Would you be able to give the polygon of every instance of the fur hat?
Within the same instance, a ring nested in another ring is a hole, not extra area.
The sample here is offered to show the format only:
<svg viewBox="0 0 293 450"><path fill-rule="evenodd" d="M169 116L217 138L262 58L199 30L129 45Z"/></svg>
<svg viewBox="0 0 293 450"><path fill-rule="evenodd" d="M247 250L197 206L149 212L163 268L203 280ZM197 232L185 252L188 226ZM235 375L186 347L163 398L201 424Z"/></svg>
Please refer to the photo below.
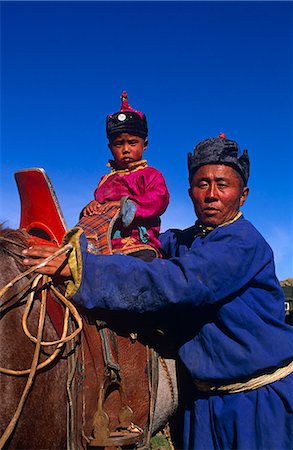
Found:
<svg viewBox="0 0 293 450"><path fill-rule="evenodd" d="M122 104L119 112L112 114L108 115L106 119L106 133L109 140L113 140L117 136L122 133L128 133L137 136L141 137L144 139L148 136L148 129L146 117L143 113L136 110L131 107L128 102L128 97L127 93L123 90L121 97Z"/></svg>
<svg viewBox="0 0 293 450"><path fill-rule="evenodd" d="M221 164L230 166L240 174L246 186L249 177L250 163L247 149L241 155L238 144L234 141L227 139L224 133L220 133L219 138L210 138L198 143L194 149L194 155L190 151L188 154L188 163L189 181L190 185L194 174L201 166L209 164Z"/></svg>

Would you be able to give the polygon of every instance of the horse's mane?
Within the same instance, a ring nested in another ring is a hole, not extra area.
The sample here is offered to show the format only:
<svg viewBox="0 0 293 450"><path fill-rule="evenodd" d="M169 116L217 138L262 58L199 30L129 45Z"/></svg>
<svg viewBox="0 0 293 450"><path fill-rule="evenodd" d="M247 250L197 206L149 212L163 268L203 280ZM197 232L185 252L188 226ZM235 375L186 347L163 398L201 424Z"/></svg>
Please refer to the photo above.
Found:
<svg viewBox="0 0 293 450"><path fill-rule="evenodd" d="M15 230L5 226L2 222L0 225L0 256L11 256L15 261L20 270L23 271L25 268L22 263L23 259L22 250L28 247L28 239L29 235L25 230L19 229Z"/></svg>

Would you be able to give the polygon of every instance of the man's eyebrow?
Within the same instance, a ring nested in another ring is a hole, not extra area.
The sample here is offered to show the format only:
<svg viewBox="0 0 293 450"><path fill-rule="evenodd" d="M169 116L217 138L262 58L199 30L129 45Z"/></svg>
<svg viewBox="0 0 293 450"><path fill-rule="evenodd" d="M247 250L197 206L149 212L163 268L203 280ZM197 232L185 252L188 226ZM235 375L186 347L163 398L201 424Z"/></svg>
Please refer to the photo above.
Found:
<svg viewBox="0 0 293 450"><path fill-rule="evenodd" d="M216 176L215 181L226 181L229 179L225 177L217 177ZM211 180L211 178L209 177L202 177L197 181L207 181L207 182Z"/></svg>
<svg viewBox="0 0 293 450"><path fill-rule="evenodd" d="M208 177L201 177L197 180L200 181L208 181L211 179Z"/></svg>

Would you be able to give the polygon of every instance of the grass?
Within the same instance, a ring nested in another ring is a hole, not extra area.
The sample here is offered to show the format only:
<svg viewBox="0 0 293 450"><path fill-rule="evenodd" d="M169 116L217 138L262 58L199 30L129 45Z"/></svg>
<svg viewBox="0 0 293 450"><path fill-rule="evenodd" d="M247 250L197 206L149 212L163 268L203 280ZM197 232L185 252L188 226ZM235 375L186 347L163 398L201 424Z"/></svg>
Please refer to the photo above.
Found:
<svg viewBox="0 0 293 450"><path fill-rule="evenodd" d="M168 440L161 431L155 435L155 436L151 438L150 445L150 450L172 450L171 446L169 444Z"/></svg>

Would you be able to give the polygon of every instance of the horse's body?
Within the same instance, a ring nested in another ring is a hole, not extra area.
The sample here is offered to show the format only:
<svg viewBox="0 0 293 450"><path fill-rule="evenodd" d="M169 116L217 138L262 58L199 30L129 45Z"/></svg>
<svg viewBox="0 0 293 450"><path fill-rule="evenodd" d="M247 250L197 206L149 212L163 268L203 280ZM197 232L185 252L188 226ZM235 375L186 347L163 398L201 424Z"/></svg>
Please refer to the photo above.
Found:
<svg viewBox="0 0 293 450"><path fill-rule="evenodd" d="M66 390L67 366L66 361L59 358L53 362L49 370L45 370L38 373L14 432L8 442L10 448L19 449L59 449L66 448L66 429L67 413ZM18 370L27 369L31 367L35 346L23 332L21 322L24 309L24 301L16 295L21 286L28 282L26 277L10 290L1 300L0 338L1 340L0 367ZM1 274L0 289L21 272L21 265L13 254L19 254L22 248L26 247L26 238L22 232L5 230L1 232L1 236L14 240L23 247L4 241L0 241L0 268ZM1 419L0 430L2 435L14 414L26 384L27 376L16 376L0 374L1 408ZM29 320L30 331L35 335L40 306L36 301ZM46 322L44 339L50 341L59 338L51 322L47 318Z"/></svg>
<svg viewBox="0 0 293 450"><path fill-rule="evenodd" d="M68 412L66 387L68 378L67 350L49 366L37 373L35 380L16 427L7 444L9 448L20 449L65 449L67 444L67 418ZM9 291L1 301L1 309L0 334L1 342L0 367L22 370L31 366L35 344L30 341L23 331L21 322L24 306L24 300L17 297L18 288L28 280L24 279ZM174 413L177 405L177 393L174 360L164 361L159 360L159 376L157 401L152 424L152 432L156 431L166 423L170 414ZM20 231L1 230L0 234L0 259L1 281L0 288L6 284L23 270L17 256L21 251L21 247L7 242L1 238L16 239L21 245L26 246L28 238ZM1 419L0 430L2 435L14 413L26 384L27 376L17 376L1 374ZM30 330L35 337L39 312L40 304L36 301L29 319ZM47 316L43 340L50 341L58 339L57 332ZM137 385L130 389L139 390L140 386L139 373L136 379ZM88 393L89 387L85 381L85 392ZM135 371L134 362L130 362L131 369ZM46 353L50 353L50 347L46 347ZM101 355L97 355L97 361L101 361ZM141 399L141 404L145 403L145 399ZM79 435L76 441L81 442ZM82 430L76 429L76 433ZM139 413L136 417L140 417Z"/></svg>

